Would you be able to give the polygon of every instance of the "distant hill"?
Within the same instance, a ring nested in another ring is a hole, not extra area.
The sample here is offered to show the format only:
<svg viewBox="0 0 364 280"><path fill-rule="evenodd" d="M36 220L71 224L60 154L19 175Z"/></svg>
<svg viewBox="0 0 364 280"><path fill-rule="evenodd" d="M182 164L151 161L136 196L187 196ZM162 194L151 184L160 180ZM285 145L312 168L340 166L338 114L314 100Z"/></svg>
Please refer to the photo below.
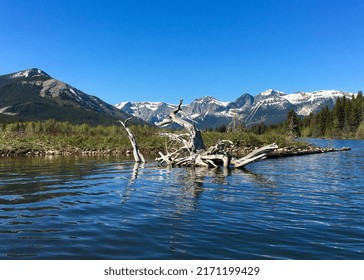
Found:
<svg viewBox="0 0 364 280"><path fill-rule="evenodd" d="M109 124L115 124L118 119L124 120L130 116L98 98L87 94L68 84L53 78L42 70L34 68L18 72L0 76L0 120L5 121L30 121L52 119L59 121L68 121L72 123Z"/></svg>
<svg viewBox="0 0 364 280"><path fill-rule="evenodd" d="M326 106L332 109L338 97L346 97L351 99L354 94L351 93L333 90L324 90L312 92L299 92L288 94L278 91L270 89L253 96L246 93L237 98L235 101L225 102L220 101L213 97L207 96L196 99L190 104L183 105L183 114L194 121L199 128L215 128L221 125L229 125L242 123L248 126L261 123L270 124L278 123L285 120L290 109L294 109L297 114L305 117L311 113L316 113ZM150 122L156 122L160 121L174 109L178 105L169 104L162 102L122 102L114 106L127 113L138 117Z"/></svg>

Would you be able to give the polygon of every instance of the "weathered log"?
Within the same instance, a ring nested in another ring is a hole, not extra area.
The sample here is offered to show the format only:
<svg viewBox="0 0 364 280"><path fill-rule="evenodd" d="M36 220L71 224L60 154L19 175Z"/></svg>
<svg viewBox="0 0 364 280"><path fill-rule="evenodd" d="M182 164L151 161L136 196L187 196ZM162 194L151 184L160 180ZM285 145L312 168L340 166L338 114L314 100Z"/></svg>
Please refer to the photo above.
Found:
<svg viewBox="0 0 364 280"><path fill-rule="evenodd" d="M237 168L243 167L247 164L257 160L266 158L267 154L278 148L278 145L274 143L273 144L267 145L253 151L244 157L237 159L232 159L231 163Z"/></svg>
<svg viewBox="0 0 364 280"><path fill-rule="evenodd" d="M133 155L135 162L140 162L144 163L146 162L144 156L141 154L136 140L130 129L127 126L127 122L132 118L127 118L123 123L120 119L119 121L123 126L127 132L128 136L133 148Z"/></svg>
<svg viewBox="0 0 364 280"><path fill-rule="evenodd" d="M230 164L231 160L231 156L227 154L216 154L212 155L207 154L201 156L201 159L215 163L213 164L215 167L217 163L217 165L221 165L224 167L228 167Z"/></svg>
<svg viewBox="0 0 364 280"><path fill-rule="evenodd" d="M191 151L200 150L204 150L205 146L202 138L201 133L196 127L194 124L188 122L188 121L184 120L177 115L178 112L182 110L182 107L183 99L181 99L179 104L177 108L170 113L167 118L166 118L160 122L156 123L157 126L162 127L172 123L175 123L185 128L189 133L190 137L189 141L185 144L187 148L191 150Z"/></svg>
<svg viewBox="0 0 364 280"><path fill-rule="evenodd" d="M308 146L300 147L285 147L277 149L271 153L266 157L271 158L286 157L295 156L299 156L315 154L334 152L347 151L352 149L350 147L332 148L328 148L316 147L312 145L306 145Z"/></svg>

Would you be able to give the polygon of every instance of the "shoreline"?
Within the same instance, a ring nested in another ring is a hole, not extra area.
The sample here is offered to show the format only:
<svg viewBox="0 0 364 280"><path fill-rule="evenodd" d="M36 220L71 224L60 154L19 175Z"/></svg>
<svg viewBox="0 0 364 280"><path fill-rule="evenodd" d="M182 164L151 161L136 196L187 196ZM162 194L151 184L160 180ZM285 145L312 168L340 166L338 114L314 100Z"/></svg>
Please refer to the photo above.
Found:
<svg viewBox="0 0 364 280"><path fill-rule="evenodd" d="M350 147L332 148L323 148L310 145L306 147L296 147L292 148L292 147L279 148L267 155L267 158L278 158L283 157L300 156L316 154L335 152L337 152L348 151L352 149Z"/></svg>
<svg viewBox="0 0 364 280"><path fill-rule="evenodd" d="M55 156L67 156L76 155L80 156L113 155L120 155L127 156L132 154L132 151L127 149L100 149L84 150L77 148L70 148L72 149L56 150L58 149L43 150L21 149L13 149L0 150L0 158L23 157ZM350 147L332 148L326 148L318 147L311 145L300 147L293 147L291 146L279 148L273 151L267 155L267 158L276 158L296 156L302 156L306 155L326 153L348 151L352 149ZM254 150L250 148L244 148L240 149L236 149L232 154L236 157L242 157L252 151ZM149 156L158 155L158 151L152 149L143 151L143 155L144 154Z"/></svg>

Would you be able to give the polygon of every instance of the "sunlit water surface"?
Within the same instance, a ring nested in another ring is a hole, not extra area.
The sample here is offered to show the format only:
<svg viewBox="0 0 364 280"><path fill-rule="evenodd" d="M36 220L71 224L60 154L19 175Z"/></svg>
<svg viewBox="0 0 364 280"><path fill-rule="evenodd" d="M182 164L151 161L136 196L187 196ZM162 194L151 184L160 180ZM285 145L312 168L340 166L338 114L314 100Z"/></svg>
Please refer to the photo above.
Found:
<svg viewBox="0 0 364 280"><path fill-rule="evenodd" d="M338 141L310 140L321 146L351 146L351 151L264 160L250 164L243 170L172 168L159 168L153 160L144 165L136 165L132 160L118 157L53 157L0 159L0 259L364 259L364 141Z"/></svg>

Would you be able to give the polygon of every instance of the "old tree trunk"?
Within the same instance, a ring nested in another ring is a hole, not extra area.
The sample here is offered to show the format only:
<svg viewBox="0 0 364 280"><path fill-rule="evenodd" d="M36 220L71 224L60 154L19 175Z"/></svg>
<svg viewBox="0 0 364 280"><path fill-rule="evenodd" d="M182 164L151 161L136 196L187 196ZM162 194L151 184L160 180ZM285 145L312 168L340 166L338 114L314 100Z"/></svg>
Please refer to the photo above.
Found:
<svg viewBox="0 0 364 280"><path fill-rule="evenodd" d="M245 165L254 161L264 159L268 153L278 148L278 146L274 143L255 150L244 157L238 159L233 157L229 152L234 146L232 142L228 140L224 140L220 141L215 145L208 148L205 147L201 133L192 122L183 119L177 114L182 111L183 100L181 100L177 108L170 113L165 119L155 125L162 127L174 123L175 123L183 127L188 132L179 134L173 133L161 133L160 135L168 138L173 142L178 144L178 147L170 151L166 150L166 154L159 152L160 157L155 158L159 165L176 166L195 166L216 167L220 166L229 167L231 164L238 168L244 167ZM120 121L127 131L128 132L128 136L133 147L135 161L144 162L144 158L139 151L139 149L134 137L131 132L126 126L126 120L125 123Z"/></svg>

